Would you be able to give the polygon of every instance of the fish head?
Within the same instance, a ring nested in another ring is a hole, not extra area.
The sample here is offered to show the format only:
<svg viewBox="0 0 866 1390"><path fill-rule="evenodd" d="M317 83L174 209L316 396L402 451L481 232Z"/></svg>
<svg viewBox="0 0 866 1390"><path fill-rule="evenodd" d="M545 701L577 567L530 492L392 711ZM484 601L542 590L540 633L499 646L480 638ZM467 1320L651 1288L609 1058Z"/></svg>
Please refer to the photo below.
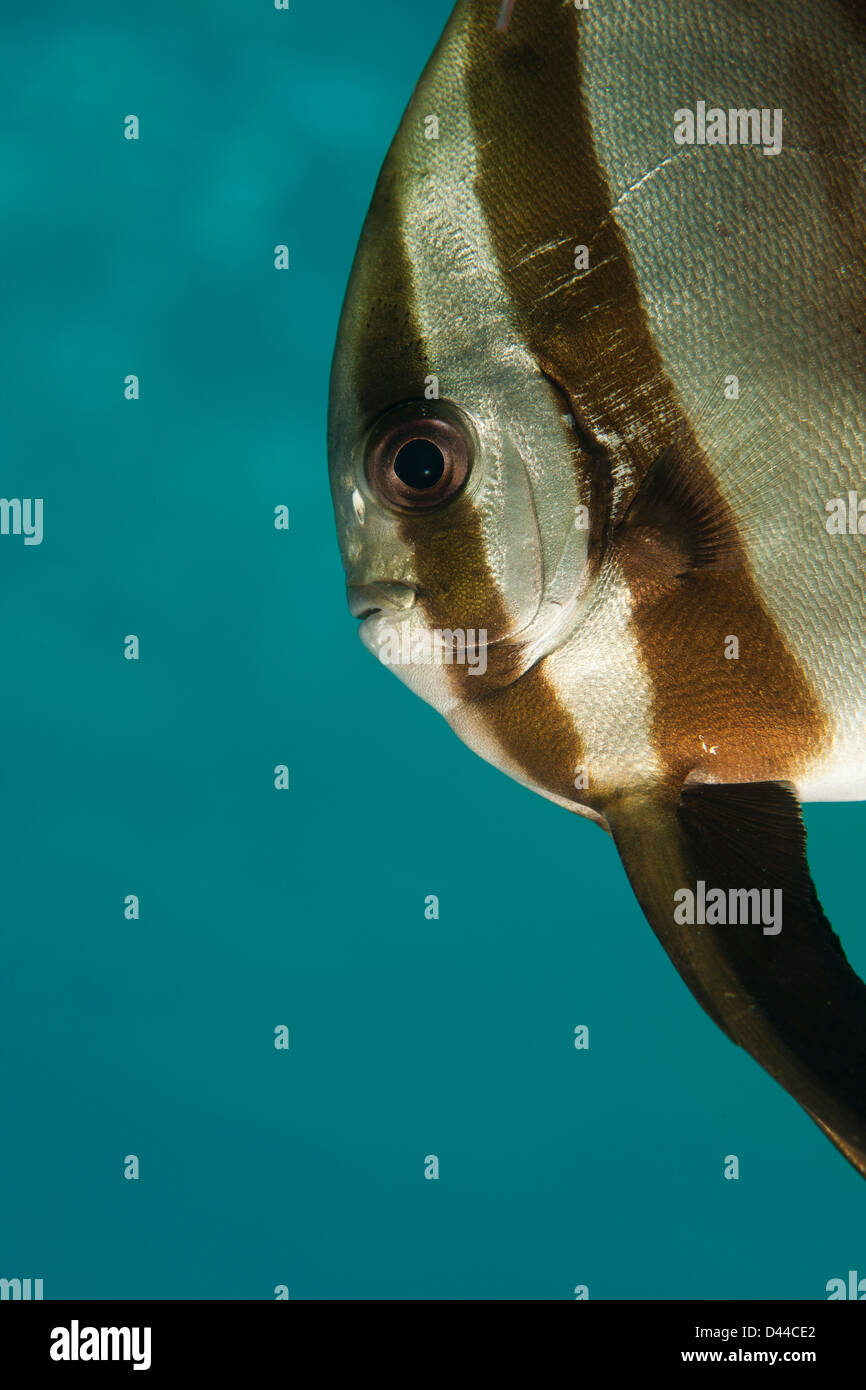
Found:
<svg viewBox="0 0 866 1390"><path fill-rule="evenodd" d="M471 120L463 57L471 35L460 5L411 101L383 167L361 235L341 318L332 373L329 418L330 478L350 605L361 621L361 639L437 709L513 681L556 641L566 611L571 612L587 571L591 534L581 521L581 507L589 501L590 474L568 400L524 337L475 186L478 177L477 132ZM486 653L469 674L465 664L424 660L437 633L456 633Z"/></svg>

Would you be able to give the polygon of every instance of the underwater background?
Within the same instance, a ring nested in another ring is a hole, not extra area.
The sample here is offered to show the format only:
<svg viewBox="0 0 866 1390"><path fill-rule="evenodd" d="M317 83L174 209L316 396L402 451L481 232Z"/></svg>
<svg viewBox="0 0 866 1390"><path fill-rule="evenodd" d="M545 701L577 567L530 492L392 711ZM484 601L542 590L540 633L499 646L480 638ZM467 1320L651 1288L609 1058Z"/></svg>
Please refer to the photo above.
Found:
<svg viewBox="0 0 866 1390"><path fill-rule="evenodd" d="M866 1268L866 1185L792 1099L707 1019L671 967L633 899L612 840L513 783L464 748L444 722L364 652L347 609L328 489L325 438L328 373L342 295L375 177L409 95L451 9L448 0L303 1L277 12L271 0L150 0L146 6L49 2L3 12L0 211L3 260L2 496L45 499L43 544L0 535L2 698L0 1277L42 1278L47 1298L271 1299L282 1284L294 1299L568 1299L584 1284L592 1298L825 1298L828 1279ZM807 806L810 860L822 900L856 970L866 975L863 854L866 806ZM740 1179L724 1180L725 1156L739 1156ZM425 919L426 895L439 895L440 920ZM139 116L140 139L123 138L127 115ZM278 244L289 246L290 269L274 269ZM140 378L140 400L124 397L129 374ZM574 1048L577 1026L589 1026L589 1050ZM140 660L124 658L129 635L140 638ZM439 1181L425 1180L425 1159L437 1155ZM277 766L289 767L290 789L275 789ZM273 526L279 505L290 508L289 530Z"/></svg>

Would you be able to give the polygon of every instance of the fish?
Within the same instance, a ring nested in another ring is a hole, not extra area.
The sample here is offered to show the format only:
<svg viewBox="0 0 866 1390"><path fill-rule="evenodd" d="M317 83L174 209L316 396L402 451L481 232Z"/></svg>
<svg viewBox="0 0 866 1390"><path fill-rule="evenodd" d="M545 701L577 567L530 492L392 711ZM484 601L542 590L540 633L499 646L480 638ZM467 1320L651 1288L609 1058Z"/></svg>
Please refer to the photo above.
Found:
<svg viewBox="0 0 866 1390"><path fill-rule="evenodd" d="M329 477L350 609L366 647L492 766L611 835L642 913L693 996L718 1027L782 1085L861 1175L866 1176L866 991L823 910L809 868L802 804L866 799L866 482L863 467L866 180L866 18L858 0L734 0L721 7L694 1L459 0L413 93L376 182L350 274L333 353L328 420Z"/></svg>

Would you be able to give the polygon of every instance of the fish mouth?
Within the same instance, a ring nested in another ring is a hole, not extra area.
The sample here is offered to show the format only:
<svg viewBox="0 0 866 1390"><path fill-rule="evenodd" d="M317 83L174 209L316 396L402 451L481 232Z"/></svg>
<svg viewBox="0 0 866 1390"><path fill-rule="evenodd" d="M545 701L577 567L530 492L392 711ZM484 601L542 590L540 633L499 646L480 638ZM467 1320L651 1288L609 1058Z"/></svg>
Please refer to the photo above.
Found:
<svg viewBox="0 0 866 1390"><path fill-rule="evenodd" d="M350 612L353 617L364 620L383 612L400 613L406 612L414 606L418 592L414 586L400 582L388 581L379 581L368 584L347 586L347 595Z"/></svg>

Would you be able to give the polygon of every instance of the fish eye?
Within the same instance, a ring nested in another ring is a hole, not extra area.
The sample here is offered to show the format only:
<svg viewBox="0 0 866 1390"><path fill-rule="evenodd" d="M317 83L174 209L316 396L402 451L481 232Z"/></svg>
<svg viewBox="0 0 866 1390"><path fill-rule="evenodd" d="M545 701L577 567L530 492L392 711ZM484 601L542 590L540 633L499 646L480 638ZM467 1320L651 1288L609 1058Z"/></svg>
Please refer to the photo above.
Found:
<svg viewBox="0 0 866 1390"><path fill-rule="evenodd" d="M432 510L451 500L463 487L471 470L475 450L471 429L463 414L445 403L435 402L435 410L427 401L395 407L381 418L370 433L366 458L366 474L371 487L388 506L403 511Z"/></svg>
<svg viewBox="0 0 866 1390"><path fill-rule="evenodd" d="M442 451L436 443L424 438L411 440L402 446L394 461L394 471L398 478L409 488L415 490L425 490L435 486L441 479L445 471L445 460Z"/></svg>

